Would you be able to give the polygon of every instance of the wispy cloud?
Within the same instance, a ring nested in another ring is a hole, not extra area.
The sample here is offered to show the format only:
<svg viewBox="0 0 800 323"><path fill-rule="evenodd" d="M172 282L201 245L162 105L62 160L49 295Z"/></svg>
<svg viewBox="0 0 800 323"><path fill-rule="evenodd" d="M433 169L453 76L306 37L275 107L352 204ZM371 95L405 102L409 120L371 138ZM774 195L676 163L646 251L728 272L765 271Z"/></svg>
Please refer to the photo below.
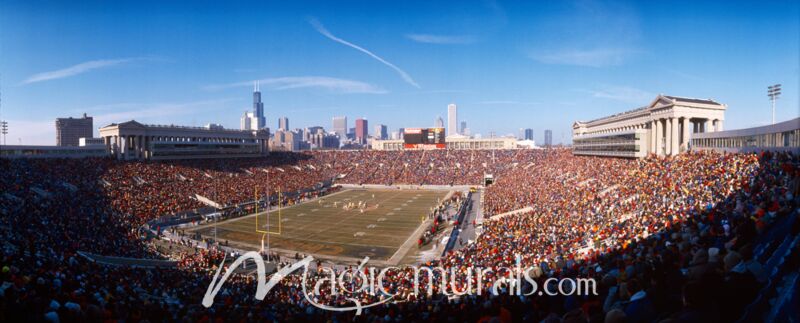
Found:
<svg viewBox="0 0 800 323"><path fill-rule="evenodd" d="M277 90L282 90L308 88L318 88L339 93L356 93L379 94L388 93L383 88L367 83L359 81L322 76L298 76L296 77L286 77L270 78L217 85L210 85L203 88L209 90L216 90L228 88L252 86L254 82L258 81L263 86Z"/></svg>
<svg viewBox="0 0 800 323"><path fill-rule="evenodd" d="M603 67L619 65L623 63L627 57L635 53L635 51L625 49L613 48L594 48L596 49L582 50L571 49L551 52L539 53L535 53L530 55L533 59L546 64L551 64L572 65L594 67Z"/></svg>
<svg viewBox="0 0 800 323"><path fill-rule="evenodd" d="M706 79L697 75L683 72L683 71L678 70L669 68L665 68L664 70L671 74L675 75L682 78L697 81L707 81Z"/></svg>
<svg viewBox="0 0 800 323"><path fill-rule="evenodd" d="M605 1L585 0L571 2L571 9L563 13L546 18L536 24L536 29L531 31L533 37L526 52L530 58L545 64L569 65L595 68L622 65L632 58L643 52L639 44L641 33L639 13L629 4Z"/></svg>
<svg viewBox="0 0 800 323"><path fill-rule="evenodd" d="M470 93L469 91L463 90L449 90L446 89L442 90L428 90L420 91L410 92L407 94L461 94Z"/></svg>
<svg viewBox="0 0 800 323"><path fill-rule="evenodd" d="M147 122L164 122L163 117L171 117L179 115L185 115L187 111L192 111L196 112L200 109L225 109L224 105L231 102L239 101L239 98L225 98L221 99L184 102L132 103L122 103L110 105L115 107L115 112L94 115L93 118L97 125L102 126L116 122L122 122L132 120Z"/></svg>
<svg viewBox="0 0 800 323"><path fill-rule="evenodd" d="M441 44L445 45L450 44L470 44L476 42L476 38L472 36L464 35L443 35L421 34L408 34L404 36L411 40L422 43L435 44Z"/></svg>
<svg viewBox="0 0 800 323"><path fill-rule="evenodd" d="M140 60L144 58L123 58L119 59L110 59L94 60L81 63L65 68L57 70L39 73L32 75L23 81L22 84L28 84L65 78L89 72L93 70L111 67L137 60Z"/></svg>
<svg viewBox="0 0 800 323"><path fill-rule="evenodd" d="M409 74L395 65L389 62L366 49L335 36L322 25L318 20L312 18L308 21L315 29L317 31L324 36L332 40L357 50L368 55L369 56L389 67L398 73L405 82L419 89L420 87Z"/></svg>
<svg viewBox="0 0 800 323"><path fill-rule="evenodd" d="M655 96L655 95L649 92L635 88L626 86L607 86L598 90L583 91L590 93L595 98L600 98L642 105L649 103Z"/></svg>
<svg viewBox="0 0 800 323"><path fill-rule="evenodd" d="M528 102L509 100L490 100L488 101L480 101L475 103L475 104L480 105L537 105L541 103L536 102Z"/></svg>

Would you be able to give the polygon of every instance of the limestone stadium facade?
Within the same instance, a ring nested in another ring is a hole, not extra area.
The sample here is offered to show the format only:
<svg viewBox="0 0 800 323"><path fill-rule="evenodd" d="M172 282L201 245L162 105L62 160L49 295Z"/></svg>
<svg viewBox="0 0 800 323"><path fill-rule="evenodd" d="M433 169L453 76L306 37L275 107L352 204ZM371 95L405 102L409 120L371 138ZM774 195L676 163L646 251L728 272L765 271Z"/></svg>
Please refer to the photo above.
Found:
<svg viewBox="0 0 800 323"><path fill-rule="evenodd" d="M589 121L576 121L573 125L573 146L575 155L587 155L641 158L651 154L662 156L672 156L689 150L689 143L693 134L714 132L723 130L726 106L711 99L700 99L663 95L659 95L646 106L636 109Z"/></svg>

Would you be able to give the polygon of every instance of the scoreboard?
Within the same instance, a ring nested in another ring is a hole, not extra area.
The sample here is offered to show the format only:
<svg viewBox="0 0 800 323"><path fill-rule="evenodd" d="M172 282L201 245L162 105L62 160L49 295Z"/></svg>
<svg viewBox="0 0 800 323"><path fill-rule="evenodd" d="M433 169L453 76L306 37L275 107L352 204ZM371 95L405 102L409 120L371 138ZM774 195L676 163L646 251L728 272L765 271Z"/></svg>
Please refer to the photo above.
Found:
<svg viewBox="0 0 800 323"><path fill-rule="evenodd" d="M404 132L404 148L411 149L425 149L446 148L445 137L445 128L406 128Z"/></svg>

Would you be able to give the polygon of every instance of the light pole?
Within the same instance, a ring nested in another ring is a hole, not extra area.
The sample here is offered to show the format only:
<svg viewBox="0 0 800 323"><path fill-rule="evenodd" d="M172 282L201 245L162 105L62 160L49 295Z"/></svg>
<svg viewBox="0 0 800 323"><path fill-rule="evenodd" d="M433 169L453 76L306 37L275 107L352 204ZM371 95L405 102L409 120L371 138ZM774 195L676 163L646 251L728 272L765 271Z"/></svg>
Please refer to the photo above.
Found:
<svg viewBox="0 0 800 323"><path fill-rule="evenodd" d="M776 101L781 93L781 84L774 84L776 85L768 86L768 96L770 99L772 106L772 124L775 124Z"/></svg>
<svg viewBox="0 0 800 323"><path fill-rule="evenodd" d="M0 121L0 133L2 133L3 137L3 145L6 145L6 140L8 132L8 122L6 121Z"/></svg>

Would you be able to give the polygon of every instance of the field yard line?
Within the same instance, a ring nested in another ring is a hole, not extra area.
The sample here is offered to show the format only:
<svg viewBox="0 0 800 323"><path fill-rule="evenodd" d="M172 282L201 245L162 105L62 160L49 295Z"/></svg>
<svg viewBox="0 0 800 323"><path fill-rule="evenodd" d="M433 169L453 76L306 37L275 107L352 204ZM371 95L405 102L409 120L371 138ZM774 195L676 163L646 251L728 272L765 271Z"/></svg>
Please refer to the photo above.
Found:
<svg viewBox="0 0 800 323"><path fill-rule="evenodd" d="M413 245L415 238L419 236L422 232L421 231L432 221L429 219L421 223L418 227L407 239L395 252L387 261L388 263L393 264L397 264L401 260L403 256L405 256Z"/></svg>
<svg viewBox="0 0 800 323"><path fill-rule="evenodd" d="M220 229L233 232L248 233L252 233L252 230L248 230L249 226L228 226ZM393 237L397 237L398 233L376 234L371 233L371 236L377 238L385 237L388 238ZM349 231L336 231L332 229L329 229L324 232L327 233L335 233L340 234L345 233L349 233ZM285 238L292 240L303 240L300 238ZM396 249L397 245L391 247ZM331 241L327 241L328 243L332 243ZM341 244L347 244L346 242Z"/></svg>
<svg viewBox="0 0 800 323"><path fill-rule="evenodd" d="M382 248L395 249L397 246L388 246L372 244L350 243L333 243L333 244L346 245L350 245L368 247L378 247ZM301 238L290 238L293 240L318 243L324 245L331 245L332 243L329 241L318 240L309 238ZM243 241L236 240L234 243L244 244L248 245L257 246ZM307 253L313 253L309 251L298 250L291 250L291 251ZM241 232L240 230L236 232Z"/></svg>
<svg viewBox="0 0 800 323"><path fill-rule="evenodd" d="M413 245L415 236L416 238L422 233L420 231L424 229L432 220L428 219L418 226L418 227L407 239L396 251L387 261L388 263L392 264L396 264L406 255ZM400 253L401 251L405 251L401 254Z"/></svg>
<svg viewBox="0 0 800 323"><path fill-rule="evenodd" d="M244 220L258 215L265 214L266 210L261 212L252 214L240 217L234 219L230 219L220 222L220 224L225 223L232 223ZM313 199L306 201L302 203L298 203L287 207L281 209L288 209L309 203L317 200L321 197L318 197ZM351 189L347 189L327 195L321 198L325 198L337 195L343 193L353 191L355 191ZM214 225L214 223L207 224L201 225L191 228L191 230L195 231L206 227Z"/></svg>
<svg viewBox="0 0 800 323"><path fill-rule="evenodd" d="M360 213L354 213L353 215L349 216L347 216L339 221L334 224L338 225L345 221L349 219L360 215ZM381 200L379 204L392 199L401 193L399 191L398 193L394 193L391 197ZM328 230L324 230L317 233L310 235L312 236L320 234L325 232ZM344 212L344 211L345 210L341 211ZM341 213L336 213L339 214Z"/></svg>

